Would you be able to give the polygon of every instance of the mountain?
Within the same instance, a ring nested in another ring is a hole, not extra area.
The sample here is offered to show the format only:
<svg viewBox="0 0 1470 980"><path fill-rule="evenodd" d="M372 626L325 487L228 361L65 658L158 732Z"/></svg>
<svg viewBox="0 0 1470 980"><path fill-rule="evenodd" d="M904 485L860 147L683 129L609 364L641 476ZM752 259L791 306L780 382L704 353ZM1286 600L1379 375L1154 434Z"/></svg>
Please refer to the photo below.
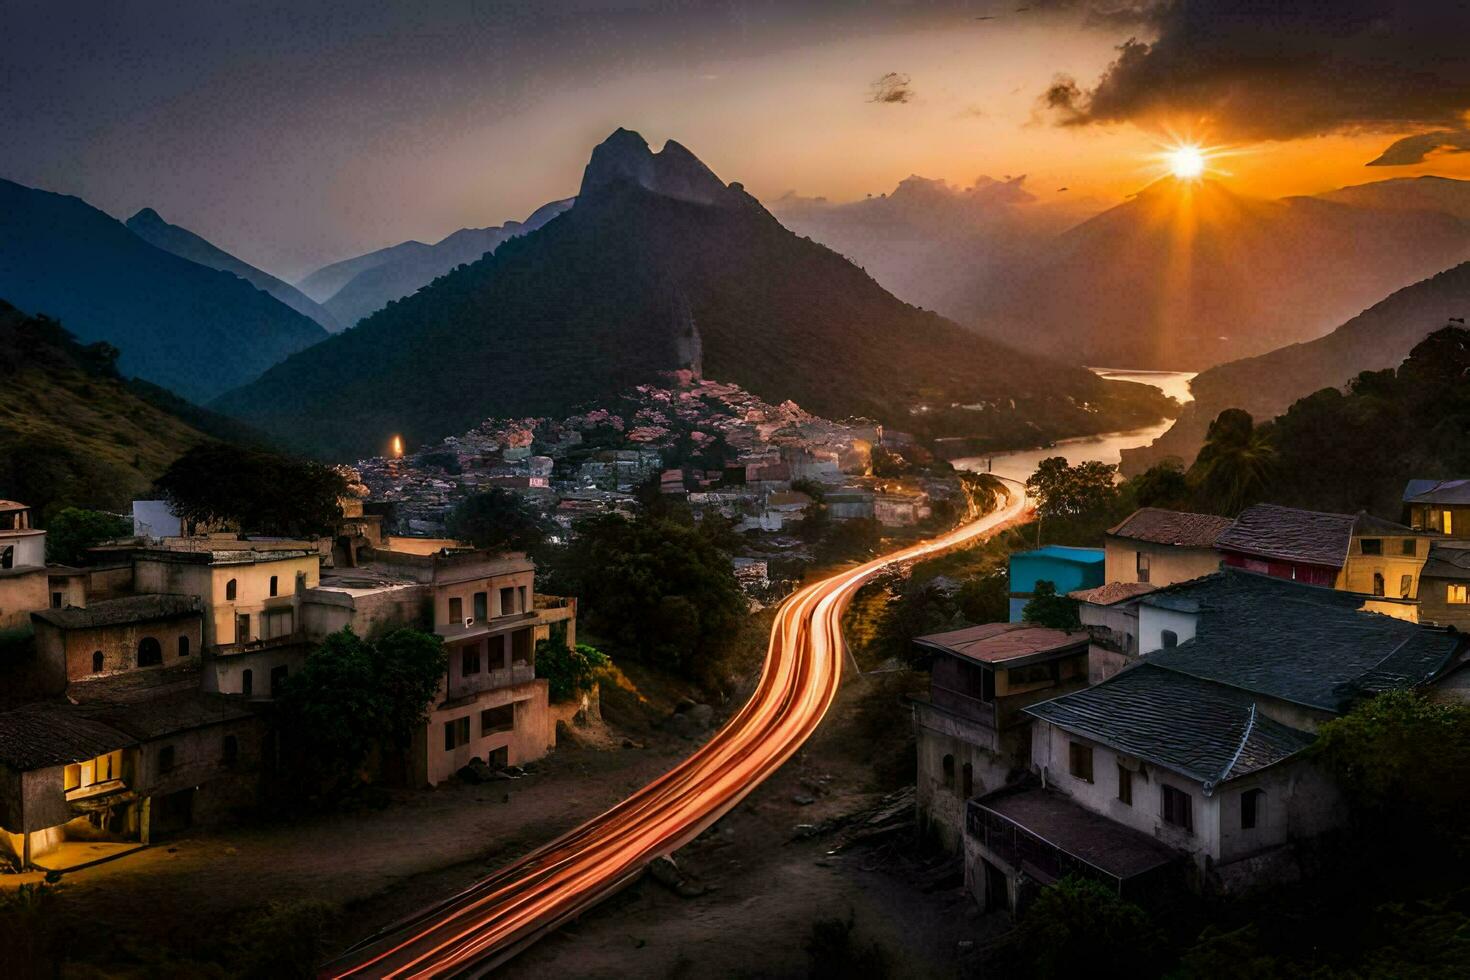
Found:
<svg viewBox="0 0 1470 980"><path fill-rule="evenodd" d="M297 281L296 287L311 299L319 303L326 302L356 276L362 272L413 254L428 250L432 247L419 241L408 241L328 265Z"/></svg>
<svg viewBox="0 0 1470 980"><path fill-rule="evenodd" d="M202 266L149 244L118 221L81 200L0 180L0 295L22 310L58 317L83 342L105 340L123 351L118 369L164 386L196 402L249 381L274 363L328 336L319 325L233 274Z"/></svg>
<svg viewBox="0 0 1470 980"><path fill-rule="evenodd" d="M1362 207L1396 211L1433 212L1452 215L1464 221L1470 221L1470 181L1429 175L1410 178L1397 178L1344 187L1315 196L1322 199Z"/></svg>
<svg viewBox="0 0 1470 980"><path fill-rule="evenodd" d="M1273 201L1240 196L1216 181L1181 181L1166 177L1125 203L1096 216L1054 239L1027 273L998 288L993 279L972 294L965 312L991 336L1082 363L1134 368L1199 369L1317 337L1391 291L1470 258L1470 223L1448 214L1369 208L1303 196Z"/></svg>
<svg viewBox="0 0 1470 980"><path fill-rule="evenodd" d="M359 271L325 302L325 307L342 323L349 326L393 301L411 294L459 265L473 262L508 239L535 230L570 207L573 201L567 199L543 205L523 222L512 221L500 226L475 229L461 229L433 245L406 250L387 260Z"/></svg>
<svg viewBox="0 0 1470 980"><path fill-rule="evenodd" d="M125 512L132 498L145 492L175 457L205 439L204 434L169 411L139 396L117 376L112 363L117 351L104 345L82 346L55 321L27 315L0 300L0 499L14 499L30 504L42 515L51 505L75 505Z"/></svg>
<svg viewBox="0 0 1470 980"><path fill-rule="evenodd" d="M574 207L533 233L506 241L494 253L454 272L218 400L214 406L310 451L341 457L376 453L391 434L400 433L411 446L467 429L489 416L561 415L673 369L702 366L705 375L741 385L769 401L793 400L826 417L868 415L909 431L986 437L1012 444L1144 423L1166 413L1169 404L1154 389L1102 381L1091 373L1013 350L900 301L837 253L790 233L738 184L724 184L687 150L671 141L656 155L637 134L620 129L593 151Z"/></svg>
<svg viewBox="0 0 1470 980"><path fill-rule="evenodd" d="M126 222L126 227L152 245L185 259L210 268L232 273L271 295L290 308L312 319L329 332L337 332L341 327L332 314L289 284L239 259L185 228L168 223L153 208L143 208Z"/></svg>
<svg viewBox="0 0 1470 980"><path fill-rule="evenodd" d="M1470 317L1470 266L1468 262L1397 291L1321 338L1212 368L1196 377L1190 387L1195 400L1187 405L1175 424L1150 446L1124 452L1124 471L1133 474L1171 456L1189 463L1202 445L1209 423L1227 408L1242 408L1258 420L1269 419L1285 411L1296 400L1320 389L1340 387L1364 371L1378 371L1398 366L1427 335L1452 320Z"/></svg>
<svg viewBox="0 0 1470 980"><path fill-rule="evenodd" d="M1034 261L1052 238L1102 209L1092 199L1061 199L1043 204L1025 187L1025 175L1000 180L981 175L968 188L914 175L902 180L892 192L842 203L788 194L767 203L769 208L785 227L834 249L864 269L884 287L906 301L951 316L965 315L967 292L989 293Z"/></svg>

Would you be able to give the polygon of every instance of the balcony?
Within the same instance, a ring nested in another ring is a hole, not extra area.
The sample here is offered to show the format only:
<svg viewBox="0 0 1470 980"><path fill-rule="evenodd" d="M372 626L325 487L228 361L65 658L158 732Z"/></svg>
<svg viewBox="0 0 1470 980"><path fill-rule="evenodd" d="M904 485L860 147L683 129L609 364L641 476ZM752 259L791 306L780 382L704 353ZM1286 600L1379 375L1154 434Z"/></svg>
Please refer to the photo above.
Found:
<svg viewBox="0 0 1470 980"><path fill-rule="evenodd" d="M268 638L257 638L229 644L216 644L212 653L223 656L251 653L307 643L308 638L303 630L296 630L290 633Z"/></svg>
<svg viewBox="0 0 1470 980"><path fill-rule="evenodd" d="M997 712L995 703L985 701L973 696L933 683L930 693L930 703L988 728L997 728Z"/></svg>
<svg viewBox="0 0 1470 980"><path fill-rule="evenodd" d="M485 619L474 619L467 628L463 623L447 623L434 626L434 632L447 642L467 640L502 632L532 623L538 619L539 611L533 610Z"/></svg>
<svg viewBox="0 0 1470 980"><path fill-rule="evenodd" d="M485 671L465 678L457 678L451 682L446 693L446 698L442 707L448 707L471 702L482 692L516 686L529 683L535 680L534 664L521 662L506 668Z"/></svg>

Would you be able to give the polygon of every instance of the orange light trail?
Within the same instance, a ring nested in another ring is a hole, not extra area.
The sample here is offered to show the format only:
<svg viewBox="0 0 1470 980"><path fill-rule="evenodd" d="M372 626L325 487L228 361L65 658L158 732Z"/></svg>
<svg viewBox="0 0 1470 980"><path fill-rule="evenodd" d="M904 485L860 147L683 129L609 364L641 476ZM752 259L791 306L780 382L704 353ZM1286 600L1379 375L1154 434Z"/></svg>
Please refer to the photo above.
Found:
<svg viewBox="0 0 1470 980"><path fill-rule="evenodd" d="M1017 490L999 510L942 535L848 569L800 589L783 603L773 627L761 679L751 699L709 741L677 766L614 807L440 903L392 925L324 966L318 976L335 979L353 977L425 978L484 974L560 925L636 879L653 859L679 850L731 810L805 744L829 709L840 685L844 648L839 621L856 590L886 568L967 544L1021 515L1026 505L1025 492Z"/></svg>

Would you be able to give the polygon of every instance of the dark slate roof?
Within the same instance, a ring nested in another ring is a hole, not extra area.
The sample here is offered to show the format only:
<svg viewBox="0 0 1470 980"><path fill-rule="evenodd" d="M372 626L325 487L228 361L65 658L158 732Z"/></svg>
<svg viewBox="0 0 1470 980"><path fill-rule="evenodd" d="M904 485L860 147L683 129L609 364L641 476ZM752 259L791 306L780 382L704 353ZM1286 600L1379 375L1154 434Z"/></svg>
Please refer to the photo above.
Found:
<svg viewBox="0 0 1470 980"><path fill-rule="evenodd" d="M157 594L147 594L97 601L83 608L48 609L32 613L34 619L46 622L65 630L94 628L170 619L199 614L201 608L199 598L192 596Z"/></svg>
<svg viewBox="0 0 1470 980"><path fill-rule="evenodd" d="M1221 533L1217 541L1219 548L1257 556L1340 568L1345 564L1356 519L1355 515L1324 513L1259 503L1243 511L1232 524Z"/></svg>
<svg viewBox="0 0 1470 980"><path fill-rule="evenodd" d="M1359 536L1370 535L1399 536L1425 536L1428 532L1418 531L1405 525L1373 516L1365 511L1359 511L1355 516L1353 528L1354 534Z"/></svg>
<svg viewBox="0 0 1470 980"><path fill-rule="evenodd" d="M1222 532L1232 523L1230 519L1218 516L1175 511L1145 506L1108 531L1110 535L1177 547L1212 548Z"/></svg>
<svg viewBox="0 0 1470 980"><path fill-rule="evenodd" d="M1195 636L1176 647L1147 654L1151 664L1262 695L1331 712L1343 712L1355 698L1391 688L1423 684L1440 671L1462 644L1461 635L1361 610L1370 597L1227 568L1223 572L1163 589L1142 600L1151 604L1164 597L1193 602L1198 610Z"/></svg>
<svg viewBox="0 0 1470 980"><path fill-rule="evenodd" d="M100 720L89 717L76 706L61 702L46 702L27 705L0 713L0 762L16 771L28 771L82 761L135 744L135 739Z"/></svg>
<svg viewBox="0 0 1470 980"><path fill-rule="evenodd" d="M1001 791L977 801L979 806L1022 828L1074 857L1120 880L1127 880L1178 860L1180 853L1147 834L1088 810L1060 793L1038 788L1018 792Z"/></svg>
<svg viewBox="0 0 1470 980"><path fill-rule="evenodd" d="M923 647L986 664L1041 660L1089 643L1091 635L1085 631L1066 631L1029 623L1002 622L979 625L917 638L914 642Z"/></svg>
<svg viewBox="0 0 1470 980"><path fill-rule="evenodd" d="M1437 540L1431 546L1428 559L1421 573L1421 580L1427 579L1470 580L1470 542Z"/></svg>
<svg viewBox="0 0 1470 980"><path fill-rule="evenodd" d="M1144 662L1093 687L1024 708L1028 714L1073 733L1180 774L1205 785L1207 791L1220 782L1246 775L1287 758L1309 745L1314 736L1271 720L1259 711L1249 693L1172 671Z"/></svg>
<svg viewBox="0 0 1470 980"><path fill-rule="evenodd" d="M252 717L254 713L239 699L193 690L183 690L148 699L129 702L96 703L80 706L79 710L90 718L129 735L141 742L220 723Z"/></svg>
<svg viewBox="0 0 1470 980"><path fill-rule="evenodd" d="M1452 505L1470 505L1470 479L1453 479L1451 480L1411 480L1407 483L1403 497L1404 503L1434 503Z"/></svg>

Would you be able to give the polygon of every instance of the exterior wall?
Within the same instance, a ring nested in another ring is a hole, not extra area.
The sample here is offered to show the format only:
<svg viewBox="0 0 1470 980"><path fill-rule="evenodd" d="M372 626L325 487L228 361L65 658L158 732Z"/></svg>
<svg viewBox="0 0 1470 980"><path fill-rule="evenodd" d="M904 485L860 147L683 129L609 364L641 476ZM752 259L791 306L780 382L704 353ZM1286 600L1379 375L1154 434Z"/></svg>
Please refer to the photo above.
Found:
<svg viewBox="0 0 1470 980"><path fill-rule="evenodd" d="M1336 567L1258 558L1233 551L1222 550L1224 565L1300 582L1328 587L1335 587L1342 569Z"/></svg>
<svg viewBox="0 0 1470 980"><path fill-rule="evenodd" d="M917 772L916 795L918 823L922 833L931 836L946 852L959 853L963 844L965 803L968 798L998 789L1005 784L1012 770L1025 768L1028 730L1023 728L1002 734L952 712L928 703L915 702L913 706L917 749ZM971 766L971 785L967 796L964 791L964 767ZM946 772L944 761L948 756L952 764Z"/></svg>
<svg viewBox="0 0 1470 980"><path fill-rule="evenodd" d="M1418 504L1413 504L1408 507L1408 523L1415 529L1437 531L1459 539L1470 539L1470 505ZM1445 514L1449 514L1450 529L1445 531Z"/></svg>
<svg viewBox="0 0 1470 980"><path fill-rule="evenodd" d="M527 561L524 568L505 573L471 577L473 570L456 570L456 581L436 583L433 617L435 626L462 626L462 620L454 620L449 616L451 599L459 599L463 617L472 617L474 613L474 595L481 592L486 594L487 611L491 619L528 613L533 609L534 579L534 567ZM509 606L503 604L501 590L507 588L512 589Z"/></svg>
<svg viewBox="0 0 1470 980"><path fill-rule="evenodd" d="M310 639L319 640L348 626L361 637L371 638L386 630L399 627L430 628L432 616L432 603L430 586L419 584L356 594L330 587L310 589L303 594L298 616L298 628Z"/></svg>
<svg viewBox="0 0 1470 980"><path fill-rule="evenodd" d="M144 556L136 560L135 584L137 591L199 596L205 608L203 643L208 647L228 645L260 636L260 614L266 607L279 608L293 604L297 573L304 575L306 588L314 588L319 584L320 558L314 555L247 562L209 564L203 562ZM251 616L251 636L243 638L236 636L236 617L239 613ZM229 580L236 581L236 598L232 601L225 599ZM271 576L276 576L278 593L274 599L268 595Z"/></svg>
<svg viewBox="0 0 1470 980"><path fill-rule="evenodd" d="M1384 595L1395 598L1417 598L1419 589L1419 578L1428 556L1429 543L1427 539L1413 537L1367 536L1371 540L1379 540L1382 554L1376 555L1363 554L1361 548L1363 539L1355 536L1352 540L1347 561L1334 584L1337 589L1371 595L1375 594L1375 574L1383 575ZM1415 555L1405 555L1402 550L1406 543L1412 543L1416 551ZM1410 583L1406 592L1403 587L1404 576Z"/></svg>
<svg viewBox="0 0 1470 980"><path fill-rule="evenodd" d="M1010 622L1020 622L1025 603L1032 597L1037 581L1049 581L1054 583L1058 595L1103 584L1105 571L1105 556L1102 549L1067 548L1066 557L1053 553L1048 553L1046 549L1011 554L1009 562L1010 604Z"/></svg>
<svg viewBox="0 0 1470 980"><path fill-rule="evenodd" d="M451 778L473 758L487 759L497 749L506 748L508 764L517 765L540 758L554 745L555 734L548 707L547 683L543 678L520 684L481 692L467 703L453 702L451 706L440 705L433 709L425 729L413 739L414 782L432 786ZM481 711L512 703L516 704L513 731L484 733L481 724ZM469 718L470 737L467 743L450 750L444 748L444 726L461 718Z"/></svg>
<svg viewBox="0 0 1470 980"><path fill-rule="evenodd" d="M64 630L43 621L36 621L36 647L48 666L48 672L55 672L68 681L173 666L185 658L180 656L180 638L187 640L188 658L197 660L200 655L202 638L202 617L196 613L180 618L93 628ZM154 667L139 668L137 662L138 649L142 641L149 637L156 639L162 649L162 662ZM97 651L103 654L102 671L93 671L93 656Z"/></svg>
<svg viewBox="0 0 1470 980"><path fill-rule="evenodd" d="M1160 587L1201 577L1218 571L1221 561L1220 555L1212 548L1190 548L1159 544L1109 535L1105 542L1105 581L1129 583L1144 581ZM1149 556L1149 573L1147 579L1139 578L1137 564L1140 552Z"/></svg>
<svg viewBox="0 0 1470 980"><path fill-rule="evenodd" d="M38 567L46 565L45 550L45 531L38 529L23 529L12 531L0 531L0 553L11 548L9 568Z"/></svg>
<svg viewBox="0 0 1470 980"><path fill-rule="evenodd" d="M1339 792L1325 773L1310 763L1293 761L1228 783L1217 789L1219 821L1219 864L1224 865L1253 857L1299 839L1314 836L1341 825L1346 809ZM1241 828L1241 805L1244 792L1260 789L1255 829Z"/></svg>
<svg viewBox="0 0 1470 980"><path fill-rule="evenodd" d="M1138 652L1145 655L1163 649L1163 631L1171 631L1176 634L1177 642L1181 644L1196 634L1197 614L1166 609L1142 603L1139 607Z"/></svg>
<svg viewBox="0 0 1470 980"><path fill-rule="evenodd" d="M31 612L50 608L49 578L43 567L30 571L0 570L0 631L25 628L29 625Z"/></svg>
<svg viewBox="0 0 1470 980"><path fill-rule="evenodd" d="M1463 631L1470 629L1470 603L1449 603L1449 586L1455 585L1463 587L1470 586L1470 582L1463 579L1455 580L1425 577L1420 580L1419 591L1419 615L1421 621L1443 626L1454 626ZM1469 515L1466 523L1470 523Z"/></svg>
<svg viewBox="0 0 1470 980"><path fill-rule="evenodd" d="M312 647L309 643L295 639L280 643L266 644L256 649L239 652L214 652L207 655L203 689L212 693L244 695L246 672L250 672L251 700L271 700L274 696L271 683L272 672L283 668L288 676L300 670Z"/></svg>
<svg viewBox="0 0 1470 980"><path fill-rule="evenodd" d="M139 795L147 798L143 830L145 843L153 832L162 828L159 798L178 793L192 792L189 825L203 825L227 820L255 803L261 779L265 725L263 720L254 716L202 727L150 740L140 748L134 785ZM227 762L224 745L228 736L234 737L238 753L233 763ZM161 754L166 747L173 747L174 761L172 769L165 771L160 764Z"/></svg>

